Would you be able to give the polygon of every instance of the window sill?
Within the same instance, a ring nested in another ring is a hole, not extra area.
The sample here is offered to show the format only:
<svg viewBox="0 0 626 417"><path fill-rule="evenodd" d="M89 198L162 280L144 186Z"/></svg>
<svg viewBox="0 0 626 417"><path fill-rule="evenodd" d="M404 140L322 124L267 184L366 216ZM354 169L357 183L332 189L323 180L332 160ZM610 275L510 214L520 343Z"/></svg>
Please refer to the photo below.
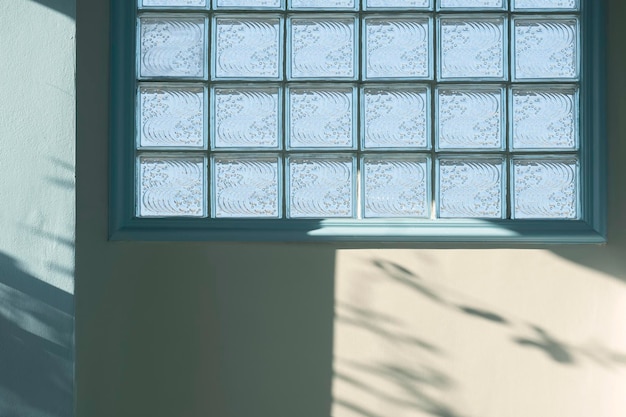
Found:
<svg viewBox="0 0 626 417"><path fill-rule="evenodd" d="M396 220L242 220L154 219L134 218L124 223L112 227L111 240L122 241L126 240L161 241L223 241L290 242L371 242L388 243L392 242L411 243L433 242L446 243L479 243L570 244L584 243L599 244L606 243L606 236L584 221L580 220L498 220L494 221L482 220L448 220L420 221L400 219Z"/></svg>

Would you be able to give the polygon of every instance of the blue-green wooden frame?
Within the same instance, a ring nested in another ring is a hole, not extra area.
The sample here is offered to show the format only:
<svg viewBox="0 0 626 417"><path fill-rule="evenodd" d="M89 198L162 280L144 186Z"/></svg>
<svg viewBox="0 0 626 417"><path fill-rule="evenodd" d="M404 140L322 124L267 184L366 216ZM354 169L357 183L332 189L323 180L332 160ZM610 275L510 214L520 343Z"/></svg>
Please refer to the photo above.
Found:
<svg viewBox="0 0 626 417"><path fill-rule="evenodd" d="M238 219L136 218L134 203L134 164L135 94L136 90L135 61L136 2L132 0L111 0L110 97L110 145L109 236L111 240L178 241L257 241L394 242L415 243L426 242L463 243L467 242L508 244L605 243L607 234L607 153L605 83L606 59L606 0L585 0L581 1L583 31L582 48L583 52L581 94L581 123L582 135L586 140L581 151L581 163L582 213L581 220L415 220L260 220Z"/></svg>

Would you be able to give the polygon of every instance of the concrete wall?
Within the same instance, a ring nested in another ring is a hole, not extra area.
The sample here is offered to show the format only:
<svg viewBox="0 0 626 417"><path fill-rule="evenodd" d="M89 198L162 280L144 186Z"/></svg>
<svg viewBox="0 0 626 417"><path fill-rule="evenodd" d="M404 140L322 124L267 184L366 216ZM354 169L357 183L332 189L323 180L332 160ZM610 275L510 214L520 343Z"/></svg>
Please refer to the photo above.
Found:
<svg viewBox="0 0 626 417"><path fill-rule="evenodd" d="M73 414L74 400L73 392L74 272L75 201L74 180L75 130L75 10L73 1L59 1L54 4L44 1L16 0L0 2L0 74L2 78L0 93L0 415L8 417L69 416Z"/></svg>
<svg viewBox="0 0 626 417"><path fill-rule="evenodd" d="M603 246L520 248L469 248L357 249L330 245L133 243L107 242L107 193L108 5L106 0L77 0L77 109L73 101L73 0L20 0L0 3L0 72L3 76L3 98L0 102L0 297L0 416L63 416L72 414L71 340L73 265L73 123L77 114L76 219L76 415L81 416L124 416L319 417L393 417L416 416L463 417L613 417L626 415L626 207L626 192L620 179L626 177L626 84L622 73L626 63L621 44L626 8L621 0L609 0L609 40L610 244Z"/></svg>

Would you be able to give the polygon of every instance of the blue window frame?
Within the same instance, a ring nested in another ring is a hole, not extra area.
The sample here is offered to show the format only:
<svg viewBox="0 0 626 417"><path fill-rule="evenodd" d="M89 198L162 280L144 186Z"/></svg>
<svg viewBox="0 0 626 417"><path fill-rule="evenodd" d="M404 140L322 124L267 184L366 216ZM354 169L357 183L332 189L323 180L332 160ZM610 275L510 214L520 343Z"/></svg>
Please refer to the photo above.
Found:
<svg viewBox="0 0 626 417"><path fill-rule="evenodd" d="M480 8L459 0L415 0L410 5L393 0L345 0L340 7L319 9L302 0L262 1L263 7L250 8L244 0L138 0L111 0L110 238L116 240L415 242L596 243L606 242L606 184L604 0L555 1L552 9L535 0L495 0ZM554 29L568 38L546 39L552 49L543 47L541 36ZM175 129L162 126L176 114ZM320 47L333 49L326 55L315 54ZM237 118L225 117L236 106ZM549 132L569 132L545 139ZM235 46L248 42L247 53Z"/></svg>

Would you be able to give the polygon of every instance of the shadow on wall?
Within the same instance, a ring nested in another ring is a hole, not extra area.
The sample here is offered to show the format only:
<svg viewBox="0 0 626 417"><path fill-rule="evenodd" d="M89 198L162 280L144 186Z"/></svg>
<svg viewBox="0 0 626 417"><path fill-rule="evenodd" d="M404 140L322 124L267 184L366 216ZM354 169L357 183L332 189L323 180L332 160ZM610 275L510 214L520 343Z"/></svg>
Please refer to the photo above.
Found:
<svg viewBox="0 0 626 417"><path fill-rule="evenodd" d="M4 417L22 417L26 416L39 417L65 417L73 414L73 296L42 281L20 269L15 260L0 252L0 415Z"/></svg>
<svg viewBox="0 0 626 417"><path fill-rule="evenodd" d="M417 275L401 265L387 260L378 259L372 261L373 265L390 279L403 285L431 301L478 320L482 320L503 326L507 334L502 335L518 345L541 352L548 358L563 365L574 365L586 359L605 368L621 367L626 365L626 355L620 352L611 351L603 346L579 346L562 341L545 329L534 323L530 323L519 317L512 316L505 312L495 311L487 306L481 305L478 300L473 300L455 290L440 286Z"/></svg>
<svg viewBox="0 0 626 417"><path fill-rule="evenodd" d="M65 15L71 19L75 20L76 16L76 0L31 0Z"/></svg>
<svg viewBox="0 0 626 417"><path fill-rule="evenodd" d="M486 335L493 335L493 339L486 339L480 351L489 352L501 339L514 350L520 348L527 353L534 370L542 369L548 361L559 367L586 369L596 366L608 371L626 368L626 355L596 343L572 343L559 336L555 330L545 328L501 309L495 308L456 289L444 286L436 279L419 275L406 266L387 259L374 258L351 278L343 278L352 281L347 285L337 284L344 289L338 291L336 309L336 345L340 348L334 352L334 416L384 417L394 415L444 417L463 417L469 415L454 401L464 389L464 381L456 379L459 366L458 347L447 343L440 336L448 332L438 330L433 333L427 321L438 322L457 330L461 326L468 328L476 322L476 329L490 328ZM385 303L393 286L396 296L393 302ZM497 359L490 364L497 370L500 365ZM491 359L477 358L484 361L488 364Z"/></svg>
<svg viewBox="0 0 626 417"><path fill-rule="evenodd" d="M232 417L249 416L287 416L310 417L329 416L331 403L330 390L332 377L333 319L334 283L333 278L334 252L332 248L293 245L285 248L269 245L264 247L255 246L239 247L235 258L233 249L223 248L217 249L221 261L217 267L213 302L219 322L217 331L219 348L218 393L215 403L224 402L219 415Z"/></svg>

